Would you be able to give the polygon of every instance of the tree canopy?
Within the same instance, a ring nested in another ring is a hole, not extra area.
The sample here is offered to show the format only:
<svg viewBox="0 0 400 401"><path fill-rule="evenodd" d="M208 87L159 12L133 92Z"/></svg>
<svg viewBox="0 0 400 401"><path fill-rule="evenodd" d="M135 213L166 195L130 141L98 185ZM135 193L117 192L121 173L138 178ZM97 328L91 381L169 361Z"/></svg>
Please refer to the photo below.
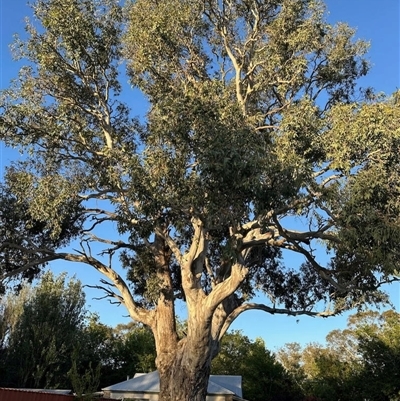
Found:
<svg viewBox="0 0 400 401"><path fill-rule="evenodd" d="M341 330L333 330L326 337L327 342L325 346L318 344L309 344L302 349L298 343L288 344L277 352L277 358L284 366L287 372L294 377L304 393L315 399L323 401L346 400L356 401L370 400L395 401L400 399L399 370L400 359L399 344L400 314L391 309L381 313L374 311L360 312L349 317L347 329Z"/></svg>
<svg viewBox="0 0 400 401"><path fill-rule="evenodd" d="M122 5L116 0L37 0L33 5L34 18L27 24L27 38L13 43L14 55L25 62L17 78L0 96L0 139L25 153L25 159L8 167L1 188L0 243L2 283L13 277L32 277L43 265L57 259L90 265L106 276L100 288L126 306L132 319L151 327L155 337L161 381L161 399L181 399L189 395L171 394L172 371L179 371L198 387L189 390L203 398L211 358L217 353L219 341L234 319L247 309L259 309L272 313L329 315L364 304L385 301L380 285L393 280L399 269L399 140L399 94L379 97L370 90L358 91L357 79L368 72L367 43L354 39L354 30L342 22L332 26L325 21L325 5L317 0L139 0ZM135 94L126 94L125 71L132 87L139 90L149 104L147 115L135 117L128 103ZM185 301L189 312L187 337L179 338L175 325L175 301ZM283 256L288 251L303 257L301 266L286 266ZM257 292L264 293L269 301L264 305L251 302ZM173 387L188 391L183 381Z"/></svg>

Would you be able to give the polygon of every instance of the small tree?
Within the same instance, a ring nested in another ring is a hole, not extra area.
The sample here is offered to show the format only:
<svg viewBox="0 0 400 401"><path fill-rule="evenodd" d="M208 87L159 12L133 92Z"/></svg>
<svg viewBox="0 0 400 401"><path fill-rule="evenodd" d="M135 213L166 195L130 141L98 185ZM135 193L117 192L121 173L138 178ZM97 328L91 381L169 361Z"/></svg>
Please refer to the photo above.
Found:
<svg viewBox="0 0 400 401"><path fill-rule="evenodd" d="M71 356L78 341L84 324L85 312L84 306L85 300L80 282L72 280L67 284L65 274L55 278L51 273L47 273L42 277L38 286L33 289L31 299L27 301L23 307L23 311L9 337L5 357L9 379L10 381L8 385L21 387L44 388L54 387L52 388L68 387L69 383L66 374L71 365Z"/></svg>
<svg viewBox="0 0 400 401"><path fill-rule="evenodd" d="M101 367L100 362L94 369L90 361L88 367L83 373L78 369L77 364L77 360L80 359L78 354L75 349L72 355L72 364L71 368L67 373L72 385L75 394L78 400L94 400L96 397L94 393L97 391L100 383L100 375Z"/></svg>
<svg viewBox="0 0 400 401"><path fill-rule="evenodd" d="M399 269L399 117L398 96L372 101L372 95L355 102L356 80L367 73L366 43L353 40L354 31L345 24L329 25L324 19L324 5L317 0L137 0L121 8L118 0L37 0L33 7L35 19L27 25L27 39L14 42L15 57L27 60L17 80L0 97L0 136L8 145L20 148L27 158L7 168L1 194L0 246L2 278L20 275L32 277L44 263L58 259L92 266L107 277L101 288L126 306L132 319L147 325L154 334L160 378L160 401L204 400L212 358L217 354L221 338L238 315L251 308L273 313L328 316L364 303L386 300L378 288ZM150 105L145 121L134 119L128 105L121 101L122 86L119 75L125 61L131 84L145 96ZM179 338L176 328L175 301L186 301L188 315L186 336ZM292 252L305 258L299 268L285 266L281 252ZM258 290L267 295L270 301L261 305L250 301ZM116 269L121 265L127 269L127 282ZM61 248L76 239L75 251ZM327 258L315 250L325 245Z"/></svg>

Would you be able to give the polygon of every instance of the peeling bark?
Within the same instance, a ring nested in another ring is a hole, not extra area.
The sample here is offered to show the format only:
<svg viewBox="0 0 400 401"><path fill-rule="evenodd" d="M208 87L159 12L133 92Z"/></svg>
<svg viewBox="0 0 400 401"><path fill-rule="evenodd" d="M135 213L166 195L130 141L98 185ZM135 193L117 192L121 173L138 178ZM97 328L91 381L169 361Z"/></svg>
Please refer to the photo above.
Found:
<svg viewBox="0 0 400 401"><path fill-rule="evenodd" d="M176 349L169 352L166 349L157 359L157 366L160 376L160 390L159 401L205 401L207 392L208 381L211 367L211 354L210 339L208 335L202 335L202 338L196 338L188 337L181 340L177 345ZM196 333L200 334L201 329Z"/></svg>

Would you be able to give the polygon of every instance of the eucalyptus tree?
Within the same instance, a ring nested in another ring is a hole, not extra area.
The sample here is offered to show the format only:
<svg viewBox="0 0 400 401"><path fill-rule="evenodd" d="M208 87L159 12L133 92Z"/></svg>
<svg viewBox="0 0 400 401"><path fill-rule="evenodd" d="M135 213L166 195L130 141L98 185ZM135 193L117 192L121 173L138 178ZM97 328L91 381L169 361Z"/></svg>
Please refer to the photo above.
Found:
<svg viewBox="0 0 400 401"><path fill-rule="evenodd" d="M25 159L8 167L2 187L0 227L2 281L21 275L31 277L43 264L59 259L92 267L106 276L100 288L126 306L131 318L149 327L154 334L160 378L160 400L204 400L211 359L217 354L221 338L234 320L244 311L257 308L268 313L301 314L327 316L364 303L386 300L378 288L398 270L399 252L399 111L397 95L378 99L369 90L356 101L357 79L367 73L366 42L354 40L354 30L342 23L332 26L324 19L324 5L317 0L138 0L121 6L118 0L38 0L33 5L34 19L27 24L27 36L14 42L15 57L26 61L17 79L1 94L0 135L4 142L25 152ZM185 336L177 335L175 303L179 300L186 302L188 319ZM136 118L128 103L137 101L138 89L149 105L147 115ZM289 251L303 258L301 266L286 266L282 257ZM266 304L251 302L258 290L268 295ZM135 91L126 93L125 75Z"/></svg>

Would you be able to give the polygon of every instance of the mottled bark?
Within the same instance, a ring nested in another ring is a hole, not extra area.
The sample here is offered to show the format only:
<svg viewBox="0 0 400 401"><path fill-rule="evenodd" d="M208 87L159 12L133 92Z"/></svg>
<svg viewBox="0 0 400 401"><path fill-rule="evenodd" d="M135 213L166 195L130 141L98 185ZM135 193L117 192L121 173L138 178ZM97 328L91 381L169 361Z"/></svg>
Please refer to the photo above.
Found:
<svg viewBox="0 0 400 401"><path fill-rule="evenodd" d="M186 338L180 341L174 352L165 352L157 358L157 365L160 376L160 390L159 401L203 401L206 399L207 389L211 363L209 340L201 341L197 341L194 339Z"/></svg>
<svg viewBox="0 0 400 401"><path fill-rule="evenodd" d="M192 275L192 288L185 290L189 300L187 304L188 308L187 331L182 339L176 341L176 334L172 333L171 321L172 316L168 315L168 308L161 314L162 309L165 305L157 307L157 326L158 324L156 341L157 351L157 366L160 376L160 401L204 401L206 398L208 382L211 364L211 357L214 346L212 335L212 311L205 307L206 300L204 292L197 288L195 284L196 280L195 275ZM162 326L171 328L170 334L165 330L160 330Z"/></svg>

